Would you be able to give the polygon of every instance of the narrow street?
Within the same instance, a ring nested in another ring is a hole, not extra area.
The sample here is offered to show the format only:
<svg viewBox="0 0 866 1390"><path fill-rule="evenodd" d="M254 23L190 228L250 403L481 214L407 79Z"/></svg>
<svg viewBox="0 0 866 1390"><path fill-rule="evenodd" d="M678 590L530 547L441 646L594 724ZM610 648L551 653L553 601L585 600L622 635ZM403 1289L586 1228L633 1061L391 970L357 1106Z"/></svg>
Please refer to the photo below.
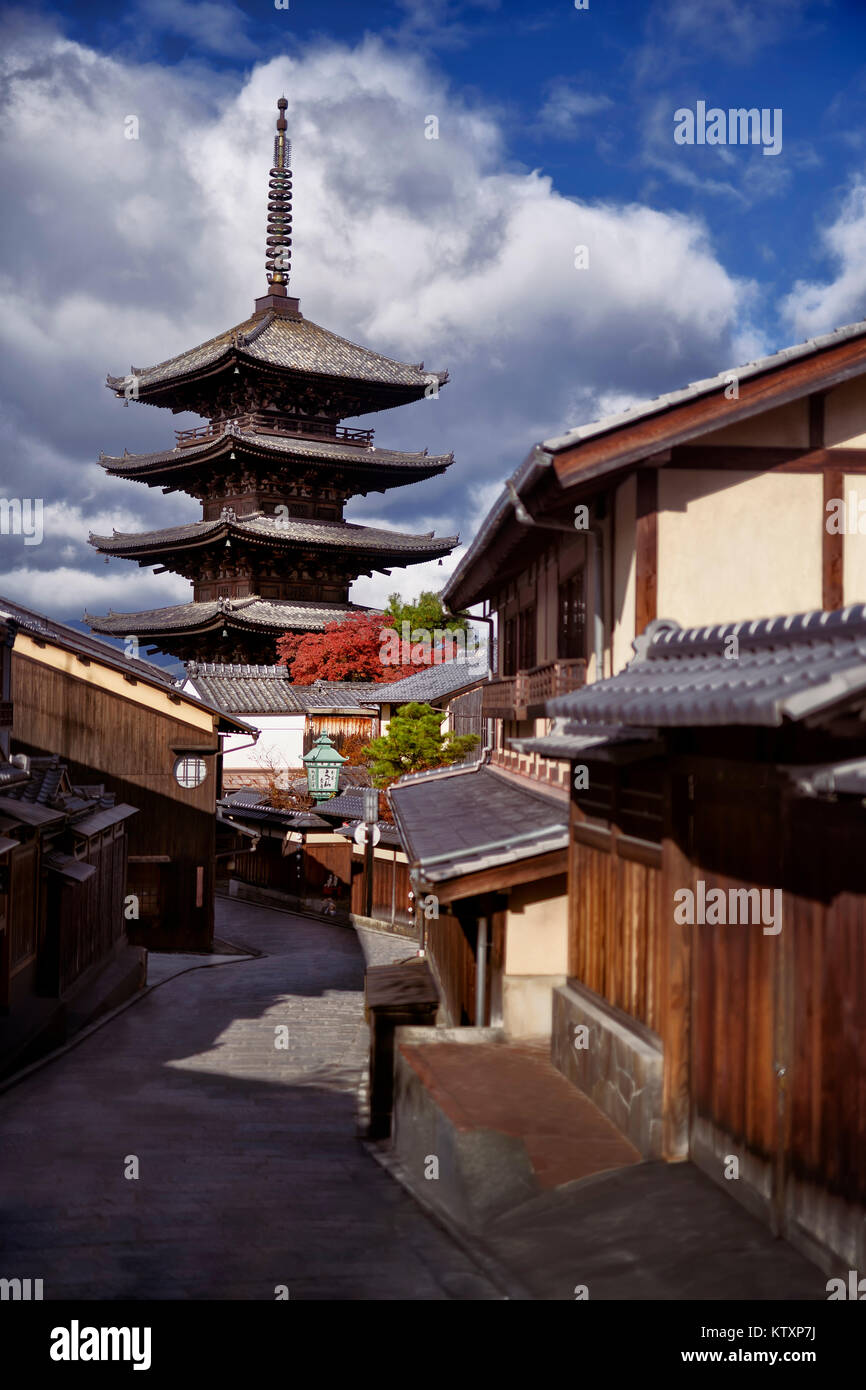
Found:
<svg viewBox="0 0 866 1390"><path fill-rule="evenodd" d="M365 1151L356 1138L355 1094L366 1064L367 1030L363 1017L364 952L370 963L386 963L411 954L413 944L402 938L348 930L225 899L217 905L217 936L265 954L187 971L165 981L71 1050L0 1096L0 1276L42 1278L45 1299L274 1299L276 1286L286 1285L291 1299L495 1299L503 1296ZM288 1047L275 1046L281 1024L288 1028ZM131 1156L138 1158L138 1178L127 1178Z"/></svg>

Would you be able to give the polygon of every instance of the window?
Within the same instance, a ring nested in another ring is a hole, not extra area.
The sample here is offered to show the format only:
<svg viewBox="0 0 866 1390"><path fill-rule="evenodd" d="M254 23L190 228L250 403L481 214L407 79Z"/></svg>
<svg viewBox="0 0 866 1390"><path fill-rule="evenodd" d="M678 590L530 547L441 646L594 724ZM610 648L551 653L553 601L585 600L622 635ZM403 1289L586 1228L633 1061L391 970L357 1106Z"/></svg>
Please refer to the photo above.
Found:
<svg viewBox="0 0 866 1390"><path fill-rule="evenodd" d="M519 671L528 670L534 667L536 663L536 611L534 606L520 612L518 619L518 649Z"/></svg>
<svg viewBox="0 0 866 1390"><path fill-rule="evenodd" d="M502 657L502 676L508 676L515 674L517 669L517 620L515 616L505 620L503 630Z"/></svg>
<svg viewBox="0 0 866 1390"><path fill-rule="evenodd" d="M189 755L177 758L174 768L174 774L179 786L189 789L196 788L204 781L207 774L207 768L204 759L196 756Z"/></svg>
<svg viewBox="0 0 866 1390"><path fill-rule="evenodd" d="M583 659L586 655L586 609L584 587L584 570L581 568L559 586L558 641L557 652L559 659Z"/></svg>

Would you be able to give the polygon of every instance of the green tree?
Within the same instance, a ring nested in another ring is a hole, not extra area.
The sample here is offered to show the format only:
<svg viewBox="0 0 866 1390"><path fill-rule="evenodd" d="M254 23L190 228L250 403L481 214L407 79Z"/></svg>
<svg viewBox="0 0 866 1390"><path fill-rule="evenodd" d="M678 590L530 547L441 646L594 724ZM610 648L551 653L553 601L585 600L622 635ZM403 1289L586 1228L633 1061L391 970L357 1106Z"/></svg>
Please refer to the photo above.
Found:
<svg viewBox="0 0 866 1390"><path fill-rule="evenodd" d="M404 601L399 593L394 593L389 596L387 610L395 627L399 629L404 621L413 629L464 631L468 630L468 623L466 619L445 614L440 594L430 591L422 591L415 601Z"/></svg>
<svg viewBox="0 0 866 1390"><path fill-rule="evenodd" d="M462 760L472 747L480 741L477 734L456 735L449 731L443 734L441 727L443 714L427 704L412 702L399 708L392 716L387 733L372 741L366 751L374 785L386 787L403 775L450 764Z"/></svg>

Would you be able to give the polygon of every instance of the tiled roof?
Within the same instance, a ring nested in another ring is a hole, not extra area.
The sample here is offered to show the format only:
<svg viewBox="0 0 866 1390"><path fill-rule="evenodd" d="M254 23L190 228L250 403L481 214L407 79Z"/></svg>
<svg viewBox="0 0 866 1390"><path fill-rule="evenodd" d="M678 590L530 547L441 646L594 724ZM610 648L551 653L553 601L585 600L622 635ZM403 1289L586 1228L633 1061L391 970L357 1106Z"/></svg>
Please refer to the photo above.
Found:
<svg viewBox="0 0 866 1390"><path fill-rule="evenodd" d="M444 587L442 598L460 608L475 601L467 580L499 529L514 515L515 498L525 496L540 477L550 472L555 454L597 436L613 432L654 414L664 412L703 396L717 392L727 384L732 374L741 382L795 360L813 355L866 333L866 319L783 349L776 353L742 366L724 371L715 376L572 429L534 446L503 487Z"/></svg>
<svg viewBox="0 0 866 1390"><path fill-rule="evenodd" d="M490 673L485 661L455 660L421 667L418 672L392 683L372 686L371 698L378 704L389 703L425 702L443 698L476 683L488 680Z"/></svg>
<svg viewBox="0 0 866 1390"><path fill-rule="evenodd" d="M567 845L568 803L521 785L481 762L402 779L390 788L389 797L408 858L418 868L422 879L433 884L472 872L560 849Z"/></svg>
<svg viewBox="0 0 866 1390"><path fill-rule="evenodd" d="M112 610L103 617L85 614L83 619L97 631L120 636L131 634L156 636L161 633L204 631L221 624L244 629L272 632L277 635L287 630L322 631L327 624L355 614L377 611L351 604L329 604L291 600L263 600L255 595L245 598L225 601L195 602L131 614L116 613Z"/></svg>
<svg viewBox="0 0 866 1390"><path fill-rule="evenodd" d="M355 344L304 318L279 315L270 311L260 318L252 316L239 325L222 333L194 348L147 368L131 368L131 375L137 378L139 389L185 376L193 375L227 357L234 351L256 362L296 372L344 378L367 383L416 388L423 391L430 377L444 384L448 373L424 371L423 366L402 363ZM108 377L109 386L122 392L126 377Z"/></svg>
<svg viewBox="0 0 866 1390"><path fill-rule="evenodd" d="M458 543L459 537L434 538L433 533L415 535L349 523L287 518L281 521L270 515L255 513L230 521L201 521L151 532L137 533L114 532L111 536L89 536L90 543L99 550L112 552L159 551L175 545L203 543L231 537L287 546L312 545L318 548L416 554L433 557L446 554Z"/></svg>
<svg viewBox="0 0 866 1390"><path fill-rule="evenodd" d="M849 696L866 693L866 605L858 604L836 612L818 610L796 615L683 630L671 620L656 620L635 643L636 658L618 675L547 702L546 712L581 725L648 728L742 725L773 727L820 713Z"/></svg>
<svg viewBox="0 0 866 1390"><path fill-rule="evenodd" d="M390 683L317 681L310 685L293 685L286 666L189 662L186 667L189 678L202 696L224 709L238 714L299 712L312 710L353 709L363 712L365 707L439 699L489 677L487 668L478 663L457 660L420 669L404 680Z"/></svg>
<svg viewBox="0 0 866 1390"><path fill-rule="evenodd" d="M373 712L364 709L361 700L372 687L371 683L323 682L303 686L293 684L285 666L249 665L189 662L186 667L188 677L195 687L223 709L239 714L302 713L312 710L351 709L360 714Z"/></svg>
<svg viewBox="0 0 866 1390"><path fill-rule="evenodd" d="M319 460L352 467L385 468L415 472L419 469L430 472L444 471L453 461L453 455L436 456L376 448L362 448L352 444L265 433L235 428L196 444L144 455L100 456L99 462L107 471L128 474L143 472L170 464L178 466L195 463L202 458L229 450L232 445L239 441L268 453L306 460Z"/></svg>
<svg viewBox="0 0 866 1390"><path fill-rule="evenodd" d="M126 657L120 650L96 638L42 615L29 610L6 598L0 597L0 619L11 618L29 637L48 637L60 643L66 648L157 684L174 688L174 678L167 671L141 658Z"/></svg>
<svg viewBox="0 0 866 1390"><path fill-rule="evenodd" d="M186 666L187 674L195 689L222 708L239 714L270 713L302 713L305 707L301 701L295 699L286 667L189 662Z"/></svg>

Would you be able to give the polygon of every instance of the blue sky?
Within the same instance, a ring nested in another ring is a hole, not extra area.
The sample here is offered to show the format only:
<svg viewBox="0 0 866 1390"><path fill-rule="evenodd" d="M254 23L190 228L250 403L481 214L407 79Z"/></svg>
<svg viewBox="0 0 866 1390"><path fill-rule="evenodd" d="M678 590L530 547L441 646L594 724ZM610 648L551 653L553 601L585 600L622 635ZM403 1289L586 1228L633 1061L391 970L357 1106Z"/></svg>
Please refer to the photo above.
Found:
<svg viewBox="0 0 866 1390"><path fill-rule="evenodd" d="M196 503L103 478L96 455L164 448L179 420L140 405L124 411L103 388L104 375L162 359L244 319L263 287L262 246L274 100L285 89L296 172L293 286L308 317L383 352L452 372L441 399L370 420L382 445L456 452L446 478L353 504L351 519L471 536L500 485L534 441L611 410L866 315L866 4L861 0L684 0L521 4L511 0L410 0L389 4L291 0L288 10L258 1L135 0L130 4L39 4L3 10L4 181L11 194L5 220L0 326L7 360L0 383L8 442L6 496L44 496L47 534L39 547L0 535L0 592L65 619L185 601L185 583L92 555L88 531L148 529L196 518ZM759 146L675 144L674 111L706 106L782 110L782 149L769 156ZM443 582L447 567L396 576L405 592ZM393 584L379 579L357 584L354 600L376 603ZM141 120L140 141L123 141L122 122L130 112ZM589 246L589 269L573 264L577 244ZM423 135L430 114L440 123L436 142Z"/></svg>

